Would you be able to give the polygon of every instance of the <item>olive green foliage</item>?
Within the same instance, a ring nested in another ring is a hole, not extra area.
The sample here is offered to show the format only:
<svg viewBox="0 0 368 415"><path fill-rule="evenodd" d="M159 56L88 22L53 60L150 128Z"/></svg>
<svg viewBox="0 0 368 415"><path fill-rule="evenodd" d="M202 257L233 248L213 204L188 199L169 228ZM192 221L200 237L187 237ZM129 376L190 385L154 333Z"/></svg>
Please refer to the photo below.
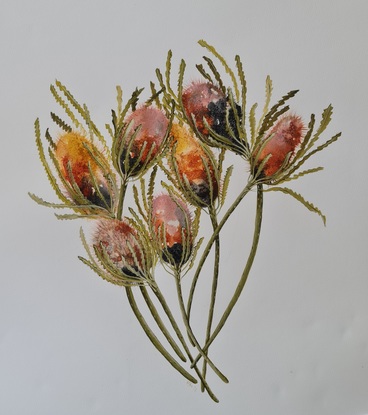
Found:
<svg viewBox="0 0 368 415"><path fill-rule="evenodd" d="M318 124L315 114L311 115L302 140L294 154L289 153L278 170L270 176L264 175L264 168L272 153L261 160L260 155L272 136L268 133L281 117L289 111L291 99L299 92L293 89L272 104L273 83L268 75L265 82L265 100L259 115L257 113L258 103L247 103L247 83L243 65L239 56L235 56L234 70L214 47L200 39L199 44L207 54L196 67L204 82L211 83L221 90L226 98L223 130L226 134L218 134L204 117L203 122L208 134L201 133L196 125L195 114L187 114L183 102L186 62L182 58L174 71L173 53L168 51L164 70L156 69L155 80L149 83L149 97L142 103L143 88L136 88L124 103L122 87L117 87L117 106L111 112L111 122L106 124L106 139L92 120L87 106L79 103L65 86L57 80L50 88L51 94L67 119L51 111L51 119L61 135L75 132L86 138L84 148L89 157L88 172L89 183L99 203L92 203L85 195L77 178L73 176L73 166L70 160L64 172L56 155L58 143L47 128L42 140L39 119L35 123L36 147L48 180L60 202L48 202L30 192L30 197L40 205L57 209L70 209L70 213L56 215L58 219L88 219L92 225L102 219L110 221L124 221L134 230L125 247L129 260L123 268L119 268L109 246L104 243L90 243L81 227L80 237L87 256L78 258L100 277L109 282L123 287L134 315L151 342L169 363L190 382L201 382L201 387L214 401L219 402L208 383L208 368L225 383L229 381L209 357L210 347L218 335L238 300L250 273L257 251L261 228L265 192L281 192L291 196L326 222L326 217L317 207L295 191L282 185L324 169L320 167L304 167L304 163L339 139L340 133L322 142L322 136L331 120L333 110L331 104L324 110ZM237 285L227 307L215 314L221 258L221 232L230 216L253 189L257 196L254 224L253 241ZM195 193L189 173L181 171L175 156L177 148L171 136L171 129L174 122L184 126L197 140L206 157L202 157L203 177L209 188L208 204ZM133 124L126 121L129 114L135 111L140 102L147 106L154 106L162 111L168 120L168 127L161 147L156 157L151 157L156 149L153 144L144 158L148 143L144 143L133 162L129 156L141 127L133 128ZM156 195L164 192L175 203L178 216L185 218L176 236L180 242L180 255L166 242L170 224L155 225L153 206ZM193 305L198 282L208 257L213 261L213 275L209 285L209 306L205 333L194 333L192 326L194 315ZM241 173L236 180L243 180L243 189L233 201L228 201L228 192L236 166L229 164L227 155L234 153L238 156ZM166 298L156 278L156 273L169 275L164 285L175 284L178 299ZM108 197L102 192L93 166L97 166L107 184ZM201 233L201 223L208 220L212 224L212 233L206 236ZM172 302L180 311L179 318L172 310ZM128 193L132 196L133 204L128 206L126 202ZM142 296L144 306L139 306L135 296ZM157 337L156 332L161 333L162 340ZM185 287L184 281L188 281L189 289ZM202 369L197 365L203 360ZM145 313L152 317L147 321Z"/></svg>

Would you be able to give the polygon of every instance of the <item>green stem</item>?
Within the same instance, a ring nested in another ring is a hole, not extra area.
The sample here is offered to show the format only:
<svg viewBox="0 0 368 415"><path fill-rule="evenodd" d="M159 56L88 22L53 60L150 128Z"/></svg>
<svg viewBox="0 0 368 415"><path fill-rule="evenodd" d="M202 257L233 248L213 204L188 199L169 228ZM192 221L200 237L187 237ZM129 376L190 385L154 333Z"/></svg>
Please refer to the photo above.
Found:
<svg viewBox="0 0 368 415"><path fill-rule="evenodd" d="M188 318L186 313L184 304L180 277L179 273L176 273L175 278L178 297L180 309L182 314L182 318L186 329L189 336L192 341L202 357L206 360L209 366L210 366L223 382L227 383L229 382L225 375L215 366L211 359L206 356L196 338L190 326ZM191 366L193 368L193 362Z"/></svg>
<svg viewBox="0 0 368 415"><path fill-rule="evenodd" d="M165 357L168 362L188 380L193 383L197 383L197 380L189 373L169 354L149 327L146 321L143 316L140 312L136 302L131 288L126 286L126 293L132 310L139 322L144 331L152 343L161 354Z"/></svg>
<svg viewBox="0 0 368 415"><path fill-rule="evenodd" d="M117 211L117 219L120 220L122 219L123 208L124 202L127 186L128 181L126 177L124 177L121 184L119 196Z"/></svg>
<svg viewBox="0 0 368 415"><path fill-rule="evenodd" d="M203 348L202 351L207 351L209 347L217 336L221 330L235 305L238 300L247 280L249 274L257 251L259 240L261 228L262 219L263 203L263 189L261 184L257 184L257 206L256 210L255 225L252 246L249 254L248 259L239 282L234 293L217 326L210 337L210 338ZM201 352L195 359L194 363L195 365L202 356Z"/></svg>
<svg viewBox="0 0 368 415"><path fill-rule="evenodd" d="M211 333L216 298L218 282L219 273L220 251L220 239L218 233L215 240L215 252L214 269L212 285L211 296L208 318L207 325L205 343L206 344L209 340ZM216 210L211 208L209 212L211 220L214 233L218 226ZM203 364L202 371L203 378L206 378L207 368L207 362L204 358ZM204 353L208 356L208 350ZM203 392L203 383L201 386Z"/></svg>
<svg viewBox="0 0 368 415"><path fill-rule="evenodd" d="M194 359L179 328L173 315L163 295L158 286L156 286L154 290L153 290L155 294L162 306L164 311L166 314L173 328L185 350L193 368L201 381L201 383L207 391L212 400L218 403L219 401L212 391L204 378L203 378L201 373L197 366L194 362Z"/></svg>
<svg viewBox="0 0 368 415"><path fill-rule="evenodd" d="M222 228L225 224L230 216L243 199L252 188L254 186L255 182L251 179L243 190L227 211L209 240L202 255L197 267L195 275L194 275L188 298L187 308L187 312L188 320L190 321L191 310L192 306L193 299L196 286L201 271L205 261L213 245Z"/></svg>
<svg viewBox="0 0 368 415"><path fill-rule="evenodd" d="M167 329L160 316L148 293L146 286L140 286L140 290L149 310L150 310L152 316L156 322L159 328L165 337L172 348L178 356L183 362L186 362L186 359L184 355L177 344L172 337Z"/></svg>

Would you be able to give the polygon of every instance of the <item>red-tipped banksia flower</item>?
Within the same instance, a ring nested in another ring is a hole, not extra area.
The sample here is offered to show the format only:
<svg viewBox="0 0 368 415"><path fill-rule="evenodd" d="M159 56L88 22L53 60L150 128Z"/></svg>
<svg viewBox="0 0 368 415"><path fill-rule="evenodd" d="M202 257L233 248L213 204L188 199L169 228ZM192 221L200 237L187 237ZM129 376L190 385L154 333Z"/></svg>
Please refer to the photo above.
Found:
<svg viewBox="0 0 368 415"><path fill-rule="evenodd" d="M201 207L209 206L218 196L218 183L215 172L215 168L213 160L209 156L195 137L184 127L177 124L173 124L171 130L172 138L173 136L172 145L173 151L171 163L176 163L174 170L179 174L178 181L185 194L193 195L189 199L194 204ZM186 189L188 182L190 189Z"/></svg>
<svg viewBox="0 0 368 415"><path fill-rule="evenodd" d="M125 121L127 128L123 133L123 151L120 158L120 168L123 173L133 176L140 174L151 161L157 156L161 149L166 136L169 122L167 118L162 111L154 107L143 106L130 114Z"/></svg>
<svg viewBox="0 0 368 415"><path fill-rule="evenodd" d="M258 166L268 157L263 167L262 172L264 176L268 177L272 176L280 170L283 165L287 166L295 154L297 149L303 140L305 128L301 117L294 115L287 115L280 118L272 128L267 132L263 141L264 145L261 144L261 149L256 151L254 155Z"/></svg>
<svg viewBox="0 0 368 415"><path fill-rule="evenodd" d="M227 138L231 138L228 132L226 118L234 134L236 130L236 123L233 110L229 104L228 100L222 89L209 82L193 82L185 89L182 95L182 101L186 116L193 126L193 121L192 117L194 117L195 127L203 136L208 136L209 132L204 121L205 120L211 129L216 133ZM240 107L237 106L238 117L240 115Z"/></svg>
<svg viewBox="0 0 368 415"><path fill-rule="evenodd" d="M166 262L173 265L183 265L189 259L192 249L193 244L192 229L192 221L190 213L185 203L179 199L163 194L154 198L152 202L152 213L151 211L153 229L156 236L159 248L162 252L162 259Z"/></svg>
<svg viewBox="0 0 368 415"><path fill-rule="evenodd" d="M146 264L143 256L143 252L137 232L126 220L107 219L103 219L98 221L93 240L93 245L101 263L107 269L111 268L107 263L105 255L118 270L122 271L123 276L141 278L145 274L146 268ZM121 275L122 283L124 283L124 277ZM113 273L115 276L120 274Z"/></svg>
<svg viewBox="0 0 368 415"><path fill-rule="evenodd" d="M76 132L69 132L61 135L55 145L54 154L59 166L60 172L66 183L66 190L69 197L75 202L79 204L85 204L87 201L94 205L105 208L110 209L112 197L111 191L106 176L110 173L107 161L101 152L84 136Z"/></svg>

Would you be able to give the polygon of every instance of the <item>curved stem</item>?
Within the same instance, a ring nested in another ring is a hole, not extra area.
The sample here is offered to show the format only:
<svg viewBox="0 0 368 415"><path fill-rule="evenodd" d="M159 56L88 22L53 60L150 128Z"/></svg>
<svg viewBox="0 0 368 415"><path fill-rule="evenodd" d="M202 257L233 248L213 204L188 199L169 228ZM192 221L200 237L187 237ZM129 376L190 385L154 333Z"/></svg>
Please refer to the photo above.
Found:
<svg viewBox="0 0 368 415"><path fill-rule="evenodd" d="M205 343L206 345L209 340L211 333L214 311L216 299L217 290L219 273L220 251L220 239L218 233L215 240L215 252L214 269L212 285L211 293L211 297L206 332ZM210 209L210 216L212 224L213 229L214 233L218 226L216 211L215 209ZM202 371L203 378L206 378L207 368L207 362L204 358L203 364ZM208 350L204 353L208 356ZM203 392L203 383L201 386Z"/></svg>
<svg viewBox="0 0 368 415"><path fill-rule="evenodd" d="M235 305L238 300L247 280L249 274L257 251L261 228L262 219L263 203L263 189L262 184L257 184L257 206L256 210L255 225L252 246L249 254L248 259L239 282L234 293L217 326L210 337L208 341L202 349L205 353L209 347L212 343L221 330ZM194 361L195 365L202 356L201 352Z"/></svg>
<svg viewBox="0 0 368 415"><path fill-rule="evenodd" d="M197 366L194 362L194 359L179 328L165 299L158 286L157 285L153 291L160 302L168 318L171 323L173 328L184 348L191 363L193 368L197 374L202 384L207 391L212 400L218 403L219 401L212 391L204 378L203 378L201 373Z"/></svg>
<svg viewBox="0 0 368 415"><path fill-rule="evenodd" d="M225 224L230 216L239 204L255 184L254 180L250 180L247 184L243 190L227 211L209 240L202 255L197 267L195 275L194 275L188 298L187 308L187 312L188 320L190 321L191 310L193 299L194 294L197 282L201 271L205 261L210 251L212 246L216 239L222 228Z"/></svg>
<svg viewBox="0 0 368 415"><path fill-rule="evenodd" d="M180 359L184 362L186 362L186 359L179 347L170 334L162 320L156 308L151 299L145 286L140 286L140 290L149 310L150 310L152 316L156 322L159 328L165 337L172 348Z"/></svg>
<svg viewBox="0 0 368 415"><path fill-rule="evenodd" d="M225 375L222 374L222 373L206 355L203 351L194 334L190 326L188 318L185 309L181 285L180 276L177 272L175 278L178 297L180 309L181 309L182 317L185 326L188 334L202 357L206 360L208 364L220 378L220 379L226 383L229 382ZM194 364L193 362L191 368Z"/></svg>
<svg viewBox="0 0 368 415"><path fill-rule="evenodd" d="M188 380L193 383L197 383L197 380L180 365L167 351L163 346L149 327L146 321L143 316L140 312L131 289L130 287L126 287L126 292L131 308L142 327L144 331L152 343L156 348L166 359L173 367L177 370Z"/></svg>

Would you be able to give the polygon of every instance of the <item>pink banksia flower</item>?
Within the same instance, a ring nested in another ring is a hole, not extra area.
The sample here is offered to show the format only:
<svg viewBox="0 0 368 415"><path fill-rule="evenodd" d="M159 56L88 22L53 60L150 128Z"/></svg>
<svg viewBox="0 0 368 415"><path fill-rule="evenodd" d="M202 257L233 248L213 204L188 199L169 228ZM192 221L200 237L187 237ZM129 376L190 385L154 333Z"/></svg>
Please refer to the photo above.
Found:
<svg viewBox="0 0 368 415"><path fill-rule="evenodd" d="M102 251L103 249L111 262L128 277L140 277L144 275L146 266L143 257L143 253L138 236L137 232L126 220L108 219L102 219L97 222L97 226L93 238L93 244L96 250L99 254L100 259L103 258Z"/></svg>
<svg viewBox="0 0 368 415"><path fill-rule="evenodd" d="M212 130L216 133L224 137L231 138L228 131L226 119L228 111L228 122L233 132L236 132L236 123L233 109L230 106L227 98L222 89L209 82L192 82L183 92L182 97L182 101L186 116L191 124L193 115L196 129L204 136L208 136L209 132L205 124L204 119ZM239 118L240 116L240 107L236 106Z"/></svg>
<svg viewBox="0 0 368 415"><path fill-rule="evenodd" d="M167 118L162 111L157 108L153 107L142 106L134 111L126 118L125 122L128 129L123 132L123 150L120 159L120 168L123 173L133 176L140 174L147 164L151 162L159 153L161 149L166 136L169 122Z"/></svg>
<svg viewBox="0 0 368 415"><path fill-rule="evenodd" d="M286 166L290 162L295 154L297 149L303 140L305 127L301 117L294 115L285 115L279 119L273 127L267 132L263 141L265 143L259 152L258 148L255 152L257 167L269 156L263 167L262 174L267 177L269 177L277 173L286 162Z"/></svg>
<svg viewBox="0 0 368 415"><path fill-rule="evenodd" d="M177 171L179 175L179 181L185 190L185 179L188 181L191 191L195 196L195 200L191 200L193 203L202 207L210 205L218 196L218 184L215 172L215 166L209 156L195 137L184 127L178 124L173 124L171 128L173 154L173 158L172 162L176 162Z"/></svg>
<svg viewBox="0 0 368 415"><path fill-rule="evenodd" d="M192 235L192 221L190 213L185 203L182 200L163 194L154 198L152 204L152 221L153 229L158 240L159 246L162 251L162 257L165 262L175 265L183 264L189 259L193 244Z"/></svg>
<svg viewBox="0 0 368 415"><path fill-rule="evenodd" d="M68 196L75 202L79 204L85 204L83 198L87 201L94 205L108 209L111 208L112 197L112 193L106 177L110 173L107 160L94 144L84 136L76 132L67 132L59 137L55 145L54 154L59 166L61 175L68 184L67 189ZM83 197L82 199L75 187L76 185ZM104 166L105 170L101 167Z"/></svg>

